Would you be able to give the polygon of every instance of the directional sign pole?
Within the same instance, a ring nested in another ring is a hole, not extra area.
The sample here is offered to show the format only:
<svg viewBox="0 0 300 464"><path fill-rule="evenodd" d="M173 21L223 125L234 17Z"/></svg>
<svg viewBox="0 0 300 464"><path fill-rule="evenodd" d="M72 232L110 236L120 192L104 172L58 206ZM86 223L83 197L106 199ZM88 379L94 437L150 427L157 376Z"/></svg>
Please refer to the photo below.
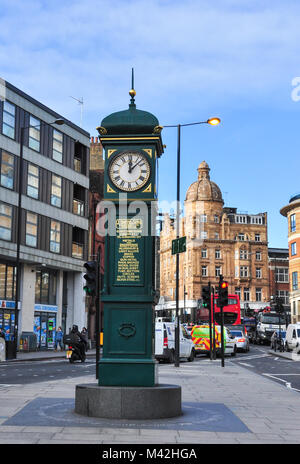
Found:
<svg viewBox="0 0 300 464"><path fill-rule="evenodd" d="M179 252L176 255L176 311L175 334L175 367L179 367L180 363L179 358L180 358L179 347L180 319L179 318ZM180 206L180 124L177 127L177 198L176 221L176 236L179 240L179 228Z"/></svg>
<svg viewBox="0 0 300 464"><path fill-rule="evenodd" d="M216 335L215 328L215 300L214 295L215 297L215 290L213 286L212 293L212 309L213 327L213 359L216 360L216 344L215 333Z"/></svg>
<svg viewBox="0 0 300 464"><path fill-rule="evenodd" d="M218 303L220 308L221 316L221 351L222 363L222 367L226 366L225 365L224 358L224 320L223 303L221 303L221 286L223 281L223 277L224 276L220 275L219 286L219 290Z"/></svg>
<svg viewBox="0 0 300 464"><path fill-rule="evenodd" d="M209 290L209 302L208 306L209 314L209 332L210 342L210 346L209 350L210 360L212 360L212 316L211 311L212 307L211 302L211 283L210 280L208 284Z"/></svg>

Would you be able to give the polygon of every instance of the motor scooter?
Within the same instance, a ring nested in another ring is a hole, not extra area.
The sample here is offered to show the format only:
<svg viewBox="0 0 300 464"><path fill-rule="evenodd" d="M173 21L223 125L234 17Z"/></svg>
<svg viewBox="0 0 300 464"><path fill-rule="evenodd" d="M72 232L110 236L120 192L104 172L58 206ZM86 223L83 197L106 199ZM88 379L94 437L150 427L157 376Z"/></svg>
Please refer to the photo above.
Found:
<svg viewBox="0 0 300 464"><path fill-rule="evenodd" d="M67 351L66 356L70 363L73 363L78 360L78 361L85 362L86 359L85 348L84 346L82 352L80 347L84 345L84 342L80 342L75 344L69 345L69 349Z"/></svg>
<svg viewBox="0 0 300 464"><path fill-rule="evenodd" d="M64 336L64 342L67 346L68 344L68 349L66 353L66 358L70 360L68 362L73 363L78 360L78 361L85 362L86 358L85 348L85 344L83 340L75 338L74 336L69 334L69 335Z"/></svg>

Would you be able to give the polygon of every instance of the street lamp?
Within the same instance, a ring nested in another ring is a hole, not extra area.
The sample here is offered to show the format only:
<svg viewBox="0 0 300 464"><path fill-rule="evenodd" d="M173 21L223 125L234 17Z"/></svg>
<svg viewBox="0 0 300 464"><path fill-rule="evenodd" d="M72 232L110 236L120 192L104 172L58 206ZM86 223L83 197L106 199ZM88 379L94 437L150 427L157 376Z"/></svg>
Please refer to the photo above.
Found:
<svg viewBox="0 0 300 464"><path fill-rule="evenodd" d="M41 121L40 124L33 126L30 125L25 127L20 127L20 150L19 157L20 161L19 168L18 191L17 223L17 234L16 241L17 245L16 254L16 275L15 298L15 306L14 310L15 314L14 346L14 358L18 357L17 356L18 332L18 307L20 279L20 251L21 229L21 205L23 185L23 155L24 133L26 129L32 128L39 127L43 124L46 124L45 122ZM62 119L57 119L52 122L48 124L50 125L54 124L58 125L62 125L66 122Z"/></svg>
<svg viewBox="0 0 300 464"><path fill-rule="evenodd" d="M179 230L180 200L180 162L181 140L181 127L188 126L204 124L217 125L221 122L220 118L215 117L209 119L205 121L173 125L166 125L162 127L168 128L177 127L177 200L176 223L176 238L179 239ZM180 323L179 316L179 252L176 255L176 308L175 331L175 367L179 367L179 330L180 332L179 323Z"/></svg>

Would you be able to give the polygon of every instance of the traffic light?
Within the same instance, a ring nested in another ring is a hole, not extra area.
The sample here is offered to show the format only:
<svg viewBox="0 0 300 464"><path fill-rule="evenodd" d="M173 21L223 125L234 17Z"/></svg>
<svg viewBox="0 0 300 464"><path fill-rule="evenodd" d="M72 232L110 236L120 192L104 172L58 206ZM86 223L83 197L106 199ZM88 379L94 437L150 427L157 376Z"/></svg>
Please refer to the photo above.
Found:
<svg viewBox="0 0 300 464"><path fill-rule="evenodd" d="M202 289L202 296L203 304L202 302L203 307L208 308L210 305L210 287L208 286L203 286Z"/></svg>
<svg viewBox="0 0 300 464"><path fill-rule="evenodd" d="M223 307L228 305L228 282L226 281L221 281L219 285L219 289L218 304L219 307Z"/></svg>
<svg viewBox="0 0 300 464"><path fill-rule="evenodd" d="M85 269L86 268L87 272L83 276L86 281L86 285L83 288L86 293L87 296L95 296L97 292L98 267L98 265L97 261L89 261L84 264Z"/></svg>

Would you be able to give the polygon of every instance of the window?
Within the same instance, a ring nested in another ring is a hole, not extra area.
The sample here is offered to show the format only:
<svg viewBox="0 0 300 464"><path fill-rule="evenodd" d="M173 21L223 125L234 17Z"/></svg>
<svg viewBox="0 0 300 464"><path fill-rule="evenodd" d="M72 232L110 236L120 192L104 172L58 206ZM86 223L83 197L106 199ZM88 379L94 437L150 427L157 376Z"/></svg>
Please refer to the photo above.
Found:
<svg viewBox="0 0 300 464"><path fill-rule="evenodd" d="M215 232L215 240L219 240L219 233L217 232Z"/></svg>
<svg viewBox="0 0 300 464"><path fill-rule="evenodd" d="M33 198L38 199L39 197L39 169L38 167L31 164L28 164L28 168L27 187L27 195Z"/></svg>
<svg viewBox="0 0 300 464"><path fill-rule="evenodd" d="M207 232L205 231L201 231L201 239L207 239Z"/></svg>
<svg viewBox="0 0 300 464"><path fill-rule="evenodd" d="M241 300L241 288L239 287L235 287L235 294L237 294Z"/></svg>
<svg viewBox="0 0 300 464"><path fill-rule="evenodd" d="M219 277L221 274L221 266L216 266L215 269L215 277Z"/></svg>
<svg viewBox="0 0 300 464"><path fill-rule="evenodd" d="M51 204L54 206L61 207L61 191L62 181L61 177L52 174L51 196Z"/></svg>
<svg viewBox="0 0 300 464"><path fill-rule="evenodd" d="M57 253L61 252L60 251L60 223L56 221L52 220L51 222L50 235L50 251Z"/></svg>
<svg viewBox="0 0 300 464"><path fill-rule="evenodd" d="M52 155L53 159L61 163L62 163L63 151L63 134L60 132L54 129L53 130L53 150Z"/></svg>
<svg viewBox="0 0 300 464"><path fill-rule="evenodd" d="M240 259L247 259L248 257L248 255L247 250L243 249L240 249Z"/></svg>
<svg viewBox="0 0 300 464"><path fill-rule="evenodd" d="M240 266L240 277L248 277L248 266Z"/></svg>
<svg viewBox="0 0 300 464"><path fill-rule="evenodd" d="M221 250L220 249L216 249L215 252L215 259L221 259Z"/></svg>
<svg viewBox="0 0 300 464"><path fill-rule="evenodd" d="M202 266L202 277L207 277L207 266Z"/></svg>
<svg viewBox="0 0 300 464"><path fill-rule="evenodd" d="M81 173L81 160L75 157L74 158L74 170L77 172Z"/></svg>
<svg viewBox="0 0 300 464"><path fill-rule="evenodd" d="M205 248L201 250L201 257L203 258L207 258L207 249Z"/></svg>
<svg viewBox="0 0 300 464"><path fill-rule="evenodd" d="M290 232L295 232L296 230L296 218L295 214L292 214L290 217Z"/></svg>
<svg viewBox="0 0 300 464"><path fill-rule="evenodd" d="M255 293L256 297L256 301L262 301L262 289L260 288L256 288L256 292Z"/></svg>
<svg viewBox="0 0 300 464"><path fill-rule="evenodd" d="M14 185L14 156L2 151L1 162L1 186L11 189L13 189Z"/></svg>
<svg viewBox="0 0 300 464"><path fill-rule="evenodd" d="M250 301L250 289L245 287L243 292L244 296L244 301Z"/></svg>
<svg viewBox="0 0 300 464"><path fill-rule="evenodd" d="M256 268L256 278L260 278L258 279L262 278L262 272L261 268Z"/></svg>
<svg viewBox="0 0 300 464"><path fill-rule="evenodd" d="M219 217L216 215L214 215L214 223L219 223Z"/></svg>
<svg viewBox="0 0 300 464"><path fill-rule="evenodd" d="M207 221L207 215L206 214L202 214L201 216L200 214L200 222L206 223Z"/></svg>
<svg viewBox="0 0 300 464"><path fill-rule="evenodd" d="M9 265L5 264L0 264L0 299L3 300L14 300L15 296L16 278L16 267L14 266Z"/></svg>
<svg viewBox="0 0 300 464"><path fill-rule="evenodd" d="M261 241L260 236L260 234L255 234L255 242L260 242Z"/></svg>
<svg viewBox="0 0 300 464"><path fill-rule="evenodd" d="M37 224L38 218L37 214L27 212L26 217L26 245L34 247L38 246L37 245Z"/></svg>
<svg viewBox="0 0 300 464"><path fill-rule="evenodd" d="M263 218L261 217L256 216L252 216L250 222L252 224L263 224Z"/></svg>
<svg viewBox="0 0 300 464"><path fill-rule="evenodd" d="M292 273L292 288L293 290L297 290L298 288L298 272L296 271Z"/></svg>
<svg viewBox="0 0 300 464"><path fill-rule="evenodd" d="M296 242L292 242L294 243L291 243L291 256L293 256L297 254L297 251Z"/></svg>
<svg viewBox="0 0 300 464"><path fill-rule="evenodd" d="M31 148L36 151L40 151L40 121L32 116L30 116L30 120L29 137L29 148Z"/></svg>
<svg viewBox="0 0 300 464"><path fill-rule="evenodd" d="M0 203L0 239L9 240L11 240L11 236L12 216L12 207L3 203Z"/></svg>
<svg viewBox="0 0 300 464"><path fill-rule="evenodd" d="M6 101L4 101L3 108L3 114L2 133L5 135L13 139L15 138L15 105L12 104Z"/></svg>
<svg viewBox="0 0 300 464"><path fill-rule="evenodd" d="M247 216L245 216L239 215L235 217L236 219L236 223L247 223Z"/></svg>
<svg viewBox="0 0 300 464"><path fill-rule="evenodd" d="M288 305L289 303L289 292L285 290L278 290L277 289L276 294L282 301L283 305Z"/></svg>
<svg viewBox="0 0 300 464"><path fill-rule="evenodd" d="M244 241L245 240L245 236L244 233L239 233L238 236L238 240L240 241Z"/></svg>
<svg viewBox="0 0 300 464"><path fill-rule="evenodd" d="M44 304L56 305L57 278L57 274L56 271L46 271L36 271L35 296L35 303Z"/></svg>
<svg viewBox="0 0 300 464"><path fill-rule="evenodd" d="M261 252L260 251L256 251L255 253L256 259L257 261L261 261L262 257Z"/></svg>
<svg viewBox="0 0 300 464"><path fill-rule="evenodd" d="M276 268L275 276L276 282L283 282L288 283L289 281L289 272L288 268Z"/></svg>

